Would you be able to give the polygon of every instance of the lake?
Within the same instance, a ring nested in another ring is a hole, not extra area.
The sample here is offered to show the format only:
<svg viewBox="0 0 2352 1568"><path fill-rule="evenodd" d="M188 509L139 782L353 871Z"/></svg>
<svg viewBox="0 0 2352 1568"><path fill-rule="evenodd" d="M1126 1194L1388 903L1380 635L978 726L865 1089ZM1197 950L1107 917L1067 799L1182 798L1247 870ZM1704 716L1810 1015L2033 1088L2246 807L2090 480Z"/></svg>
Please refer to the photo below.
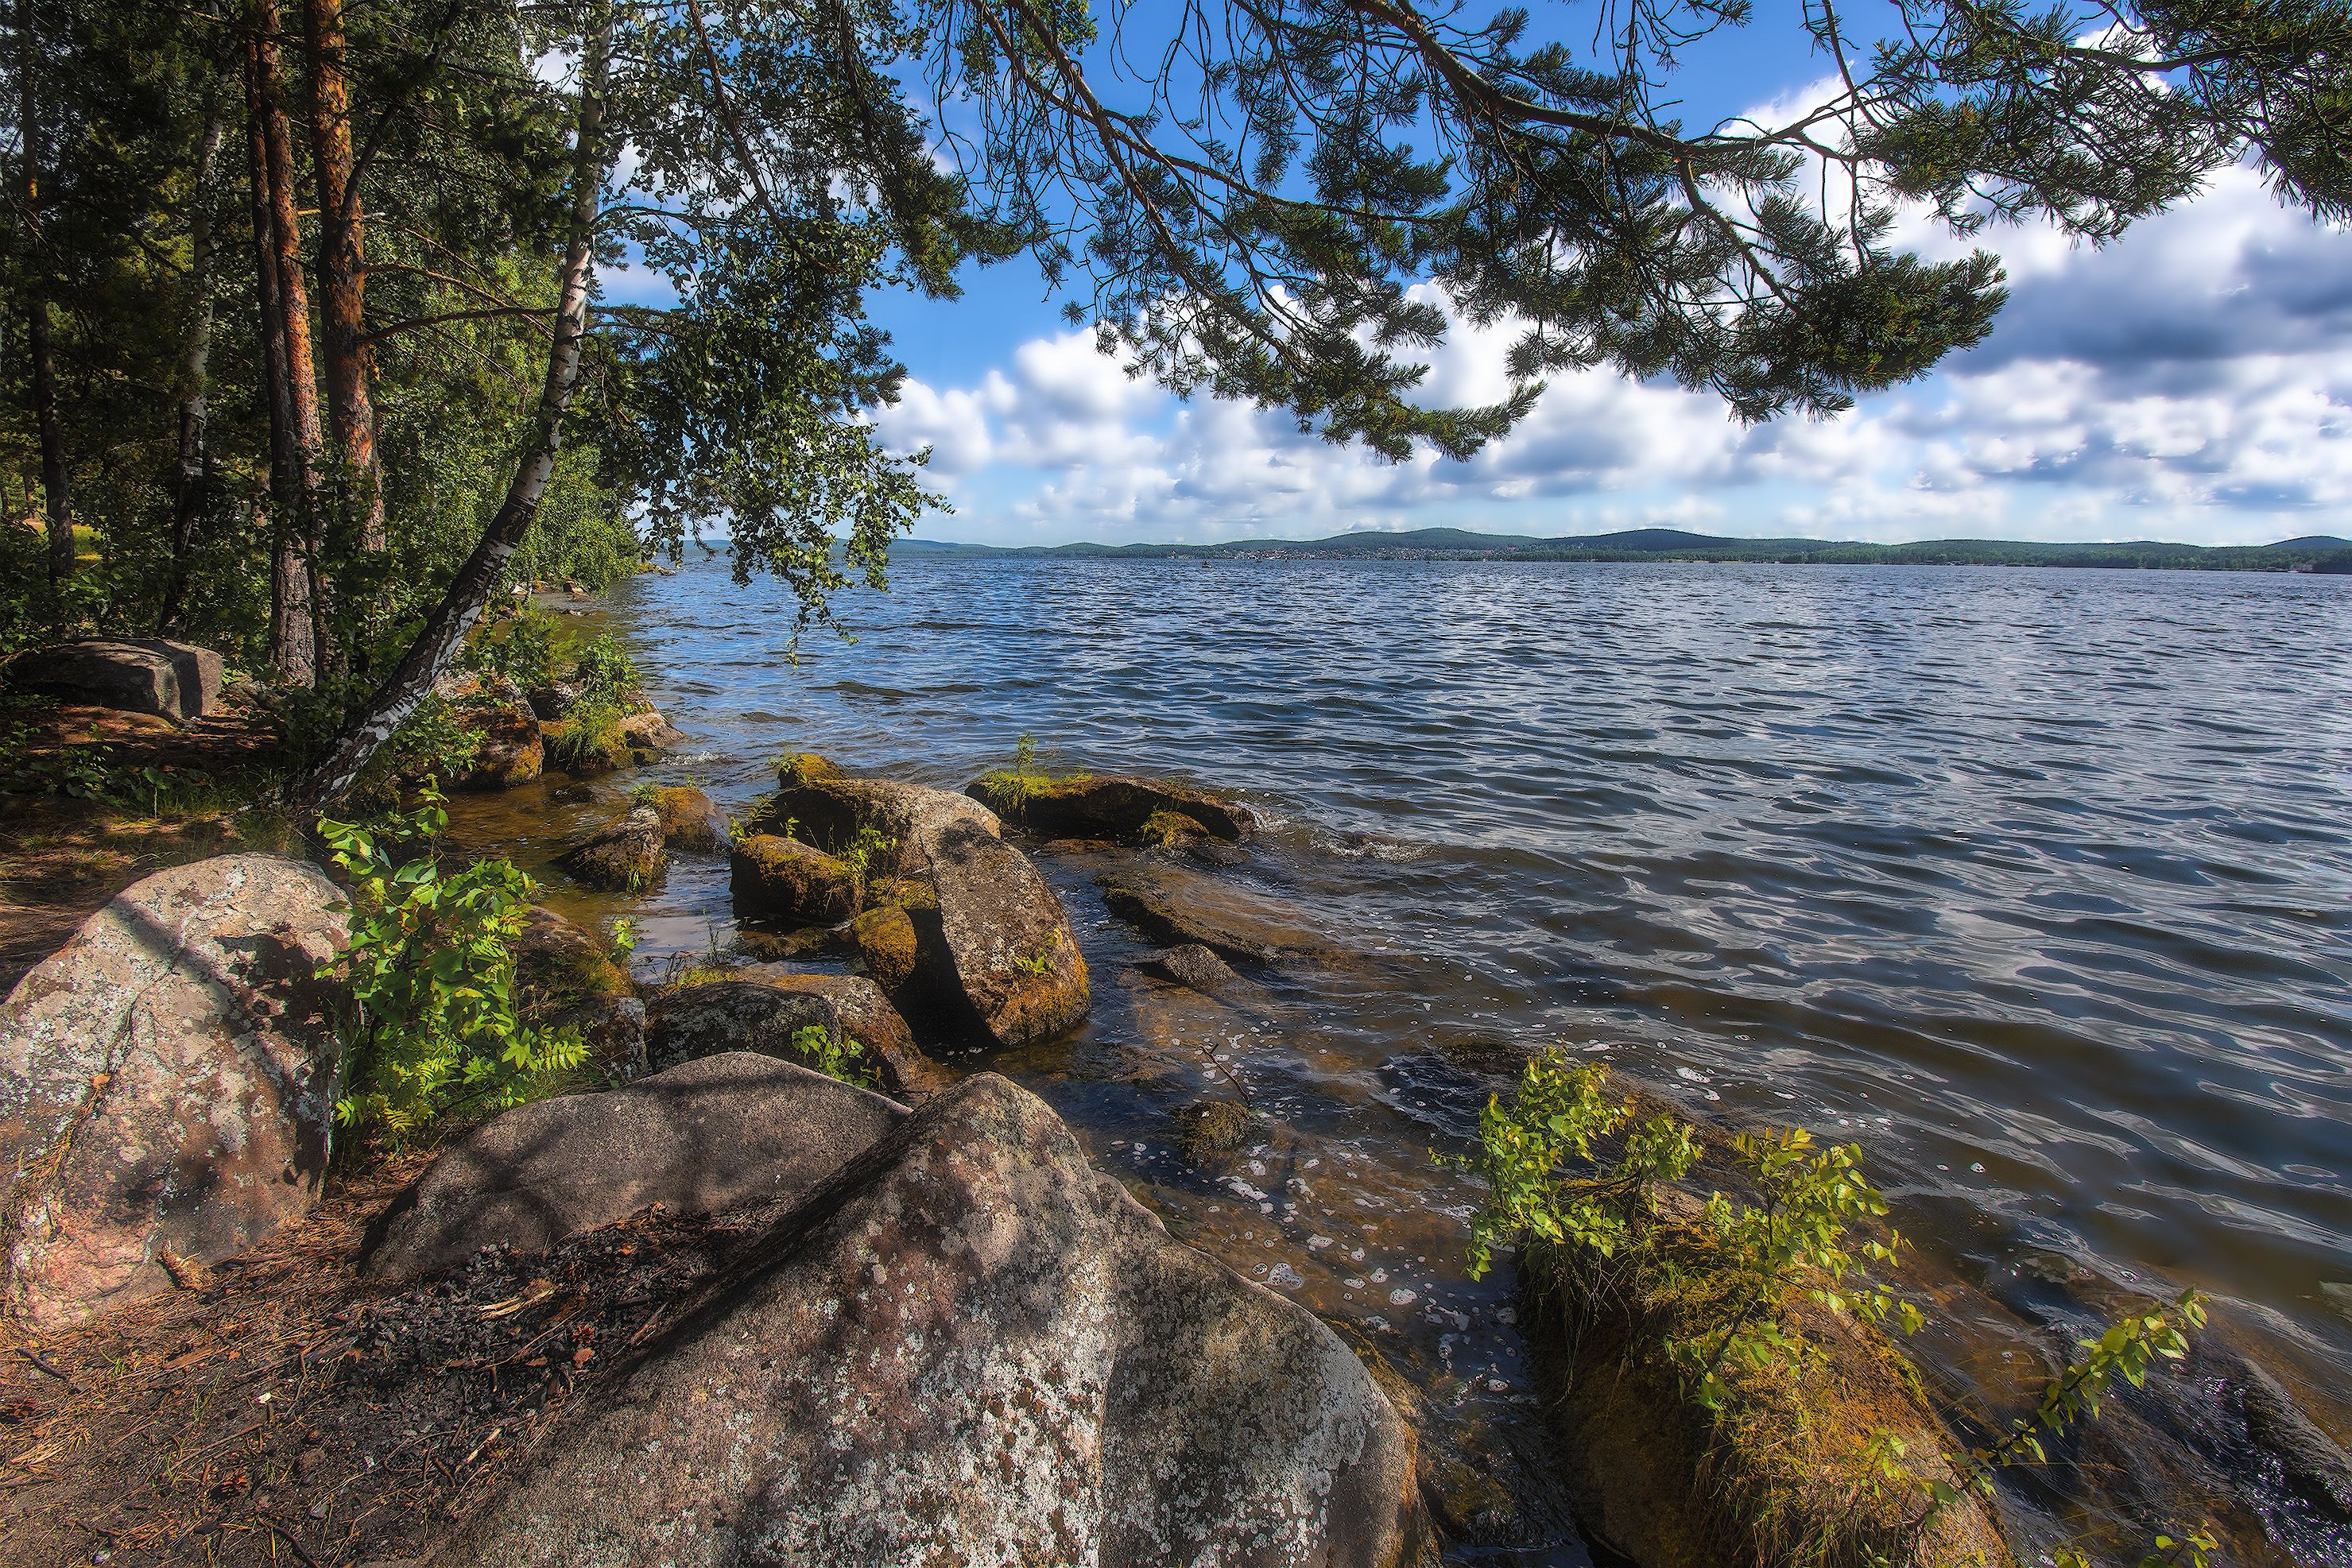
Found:
<svg viewBox="0 0 2352 1568"><path fill-rule="evenodd" d="M1483 1103L1528 1050L1554 1042L1609 1062L1713 1115L1790 1123L1858 1144L1926 1258L2029 1320L2063 1321L2082 1281L2212 1292L2215 1314L2305 1392L2352 1385L2352 580L2185 572L1678 565L906 562L888 594L844 597L854 644L813 631L792 660L790 602L774 585L732 586L721 560L635 581L591 616L624 630L691 747L656 773L699 779L726 806L748 805L786 749L957 789L1033 736L1053 768L1178 774L1241 790L1272 824L1261 847L1222 875L1294 904L1360 961L1267 975L1256 1006L1223 1009L1122 974L1145 946L1102 908L1088 855L1044 856L1095 970L1096 1017L1073 1038L990 1062L1042 1092L1178 1233L1360 1331L1438 1400L1486 1427L1497 1467L1535 1462L1531 1400L1501 1276L1473 1285L1460 1266L1469 1189L1423 1152L1463 1147ZM647 901L641 967L730 939L723 867L685 864ZM1205 1094L1242 1092L1280 1130L1241 1167L1210 1177L1172 1155L1171 1112ZM533 862L626 787L619 779L568 807L536 790L467 805L460 831L521 838ZM1494 1561L1581 1563L1572 1532L1537 1502ZM1983 1322L1924 1357L1964 1383L2015 1330ZM2352 1561L2318 1537L2307 1561Z"/></svg>

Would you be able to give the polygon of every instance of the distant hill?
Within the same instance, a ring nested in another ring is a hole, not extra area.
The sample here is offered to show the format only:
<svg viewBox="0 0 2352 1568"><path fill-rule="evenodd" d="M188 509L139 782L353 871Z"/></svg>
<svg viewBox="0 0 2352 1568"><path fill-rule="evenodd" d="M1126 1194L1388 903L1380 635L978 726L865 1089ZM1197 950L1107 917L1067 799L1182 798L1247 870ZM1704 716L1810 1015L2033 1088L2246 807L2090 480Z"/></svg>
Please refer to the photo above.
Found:
<svg viewBox="0 0 2352 1568"><path fill-rule="evenodd" d="M1205 545L1159 544L1002 547L918 539L897 540L890 549L894 559L1191 559L1265 560L1314 559L1396 559L1559 561L1697 560L1814 564L2036 566L2352 573L2352 540L2328 536L2310 536L2257 547L2205 547L2154 541L2064 544L1957 538L1893 545L1803 538L1734 538L1665 528L1639 528L1596 535L1537 538L1434 528L1397 532L1355 531L1313 540L1248 539Z"/></svg>

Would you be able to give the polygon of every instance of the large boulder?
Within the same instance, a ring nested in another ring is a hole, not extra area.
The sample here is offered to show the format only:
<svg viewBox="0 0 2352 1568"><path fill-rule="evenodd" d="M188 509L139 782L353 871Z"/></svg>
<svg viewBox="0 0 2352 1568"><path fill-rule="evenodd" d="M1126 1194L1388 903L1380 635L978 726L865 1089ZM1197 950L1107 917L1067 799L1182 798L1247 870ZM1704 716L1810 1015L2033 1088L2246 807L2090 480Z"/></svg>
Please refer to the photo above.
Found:
<svg viewBox="0 0 2352 1568"><path fill-rule="evenodd" d="M636 807L566 849L557 858L556 864L589 885L608 891L635 892L659 884L667 873L667 858L658 814L651 807Z"/></svg>
<svg viewBox="0 0 2352 1568"><path fill-rule="evenodd" d="M848 864L805 843L773 833L758 832L743 835L730 851L730 888L738 914L807 925L835 925L856 915L860 902L859 882Z"/></svg>
<svg viewBox="0 0 2352 1568"><path fill-rule="evenodd" d="M27 974L0 1008L0 1167L16 1172L0 1205L0 1232L14 1237L5 1262L8 1305L39 1327L73 1322L105 1306L153 1293L244 1251L316 1203L328 1156L339 1052L331 988L316 976L348 940L341 892L312 865L276 856L238 853L171 869L135 883L89 919L63 948Z"/></svg>
<svg viewBox="0 0 2352 1568"><path fill-rule="evenodd" d="M5 683L14 689L99 706L156 715L182 722L202 716L216 705L221 690L223 662L217 652L163 639L90 639L24 651L6 664Z"/></svg>
<svg viewBox="0 0 2352 1568"><path fill-rule="evenodd" d="M791 835L835 856L863 856L864 881L886 888L876 914L850 932L874 976L909 1015L945 1037L977 1032L1000 1045L1022 1044L1068 1030L1085 1017L1090 1004L1087 967L1058 898L1021 852L1003 840L996 814L968 798L915 784L845 777L822 759L802 754L780 768L780 789L756 820L763 833Z"/></svg>
<svg viewBox="0 0 2352 1568"><path fill-rule="evenodd" d="M821 758L803 754L788 758L779 769L780 789L762 808L751 825L760 831L794 837L835 855L855 852L861 833L869 831L885 842L866 852L875 874L920 872L931 839L949 826L963 822L995 836L1001 826L995 815L975 801L951 792L901 781L845 777Z"/></svg>
<svg viewBox="0 0 2352 1568"><path fill-rule="evenodd" d="M1181 836L1187 821L1203 834L1227 840L1248 838L1255 830L1255 814L1236 801L1195 787L1138 776L1108 775L1056 780L992 773L972 782L965 791L1006 821L1047 838L1092 839L1160 842Z"/></svg>
<svg viewBox="0 0 2352 1568"><path fill-rule="evenodd" d="M1110 913L1136 925L1150 938L1171 946L1201 946L1225 958L1265 964L1290 956L1328 959L1342 956L1336 944L1309 925L1302 912L1280 901L1229 885L1212 877L1173 866L1137 866L1097 878Z"/></svg>
<svg viewBox="0 0 2352 1568"><path fill-rule="evenodd" d="M648 1011L646 1038L647 1065L656 1072L683 1062L731 1052L750 1052L804 1065L807 1060L794 1040L803 1030L817 1028L835 1047L855 1040L861 1049L852 1065L871 1072L885 1092L927 1094L943 1082L916 1049L905 1025L872 983L850 977L802 976L719 981L677 987L656 998Z"/></svg>
<svg viewBox="0 0 2352 1568"><path fill-rule="evenodd" d="M1076 1026L1088 1013L1090 996L1087 965L1057 897L1022 852L976 823L956 822L937 832L927 843L929 873L937 894L940 933L963 998L993 1041L1008 1046L1047 1038Z"/></svg>
<svg viewBox="0 0 2352 1568"><path fill-rule="evenodd" d="M1066 1128L1043 1103L998 1076L983 1073L937 1098L765 1239L614 1380L583 1395L509 1489L488 1500L436 1555L445 1568L803 1563L834 1566L1214 1563L1244 1567L1391 1568L1421 1544L1411 1437L1361 1363L1312 1314L1178 1243L1112 1179L1091 1170Z"/></svg>
<svg viewBox="0 0 2352 1568"><path fill-rule="evenodd" d="M608 1092L558 1097L511 1109L467 1133L447 1149L376 1221L363 1256L362 1270L372 1278L397 1280L446 1271L492 1243L531 1253L658 1204L678 1214L715 1213L768 1204L796 1204L893 1130L908 1113L886 1098L764 1055L733 1052L692 1061Z"/></svg>

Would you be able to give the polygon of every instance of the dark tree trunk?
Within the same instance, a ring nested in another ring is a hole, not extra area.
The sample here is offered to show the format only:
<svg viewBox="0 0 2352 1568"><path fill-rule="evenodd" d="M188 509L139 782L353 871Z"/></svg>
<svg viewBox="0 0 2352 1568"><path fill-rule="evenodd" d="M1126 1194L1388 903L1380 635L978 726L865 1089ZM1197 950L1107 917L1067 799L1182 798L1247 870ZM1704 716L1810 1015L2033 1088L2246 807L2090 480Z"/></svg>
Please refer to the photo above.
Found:
<svg viewBox="0 0 2352 1568"><path fill-rule="evenodd" d="M254 57L263 140L270 239L282 327L292 444L299 484L294 517L300 567L306 578L312 643L310 667L314 680L332 669L334 650L331 585L325 570L323 498L320 493L321 432L307 287L302 267L291 140L276 36L277 17L274 0L254 0Z"/></svg>
<svg viewBox="0 0 2352 1568"><path fill-rule="evenodd" d="M373 553L385 548L384 518L372 396L373 365L363 321L364 258L362 203L355 184L341 0L303 0L311 89L311 133L319 208L319 289L328 412L362 549Z"/></svg>
<svg viewBox="0 0 2352 1568"><path fill-rule="evenodd" d="M31 0L16 0L15 16L20 93L21 226L25 251L22 287L26 323L29 392L39 446L39 464L45 497L48 577L55 587L73 572L77 555L71 530L70 478L58 405L54 354L48 321L47 259L43 252L39 178L44 157L36 80L40 67Z"/></svg>
<svg viewBox="0 0 2352 1568"><path fill-rule="evenodd" d="M327 755L289 786L289 800L301 815L314 812L349 789L377 751L424 699L493 596L507 587L508 565L534 519L558 454L565 414L579 377L593 277L596 225L609 162L604 123L611 38L609 18L590 37L583 68L571 184L571 213L553 336L540 402L508 492L479 541L393 670Z"/></svg>
<svg viewBox="0 0 2352 1568"><path fill-rule="evenodd" d="M213 89L207 89L205 118L199 143L190 225L189 308L183 352L178 447L173 480L173 504L170 534L172 562L158 619L164 629L176 629L183 617L195 527L208 502L209 471L206 440L209 407L208 367L213 325L212 281L217 244L214 210L217 201L218 152L225 129Z"/></svg>
<svg viewBox="0 0 2352 1568"><path fill-rule="evenodd" d="M296 518L301 507L300 459L297 448L278 254L274 241L260 52L257 39L249 33L246 40L249 185L265 396L270 431L271 664L282 682L305 688L316 684L315 649L309 575L298 552Z"/></svg>

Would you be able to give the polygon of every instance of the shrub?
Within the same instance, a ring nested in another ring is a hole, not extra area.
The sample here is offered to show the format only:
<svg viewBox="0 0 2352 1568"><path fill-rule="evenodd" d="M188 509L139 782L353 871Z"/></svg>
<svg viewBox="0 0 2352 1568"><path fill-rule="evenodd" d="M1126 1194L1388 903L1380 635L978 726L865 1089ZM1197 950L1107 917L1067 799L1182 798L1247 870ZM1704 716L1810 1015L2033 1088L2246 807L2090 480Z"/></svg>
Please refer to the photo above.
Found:
<svg viewBox="0 0 2352 1568"><path fill-rule="evenodd" d="M545 764L573 772L606 771L628 764L632 756L621 727L628 713L619 702L604 696L582 695L562 721L541 726Z"/></svg>
<svg viewBox="0 0 2352 1568"><path fill-rule="evenodd" d="M838 1081L868 1088L878 1082L878 1072L866 1059L866 1048L859 1041L845 1036L838 1040L824 1026L812 1024L798 1029L791 1038L791 1046L805 1066Z"/></svg>
<svg viewBox="0 0 2352 1568"><path fill-rule="evenodd" d="M462 647L457 661L459 667L484 678L508 677L527 689L550 684L553 678L558 662L559 625L555 615L527 603L509 614L488 622Z"/></svg>
<svg viewBox="0 0 2352 1568"><path fill-rule="evenodd" d="M626 713L628 704L635 698L642 675L625 648L614 636L606 632L591 643L580 653L574 671L582 702L604 701Z"/></svg>
<svg viewBox="0 0 2352 1568"><path fill-rule="evenodd" d="M542 1096L586 1063L589 1049L575 1030L525 1028L516 1019L512 940L526 918L532 882L506 860L484 861L450 872L429 852L429 841L447 825L439 794L428 787L415 811L392 814L377 830L322 819L317 829L349 879L352 939L347 951L320 973L344 980L350 1000L341 1023L344 1089L334 1109L339 1126L380 1128L398 1145L443 1116L498 1109Z"/></svg>
<svg viewBox="0 0 2352 1568"><path fill-rule="evenodd" d="M1787 1563L1908 1563L1946 1511L1970 1494L1990 1495L1999 1469L2046 1461L2043 1440L2096 1412L2116 1377L2137 1386L2154 1363L2186 1354L2187 1331L2204 1322L2203 1298L2193 1290L2130 1315L2083 1346L2084 1356L2044 1389L2036 1411L1991 1445L1911 1456L1903 1436L1875 1422L1904 1422L1916 1376L1883 1330L1916 1331L1923 1318L1874 1273L1895 1260L1902 1237L1876 1228L1888 1206L1862 1173L1858 1145L1819 1145L1803 1128L1743 1134L1703 1146L1697 1127L1670 1110L1641 1114L1633 1098L1611 1094L1604 1071L1553 1050L1527 1062L1511 1104L1490 1097L1472 1154L1444 1160L1483 1179L1487 1196L1471 1222L1470 1270L1482 1277L1503 1244L1533 1243L1536 1278L1569 1293L1634 1337L1630 1354L1655 1358L1707 1428L1711 1496L1740 1513L1762 1560ZM1712 1192L1702 1204L1677 1188L1706 1160L1746 1196ZM2158 1537L2160 1561L2202 1562L2202 1529ZM1895 1396L1871 1393L1873 1359L1892 1375L1877 1379Z"/></svg>

